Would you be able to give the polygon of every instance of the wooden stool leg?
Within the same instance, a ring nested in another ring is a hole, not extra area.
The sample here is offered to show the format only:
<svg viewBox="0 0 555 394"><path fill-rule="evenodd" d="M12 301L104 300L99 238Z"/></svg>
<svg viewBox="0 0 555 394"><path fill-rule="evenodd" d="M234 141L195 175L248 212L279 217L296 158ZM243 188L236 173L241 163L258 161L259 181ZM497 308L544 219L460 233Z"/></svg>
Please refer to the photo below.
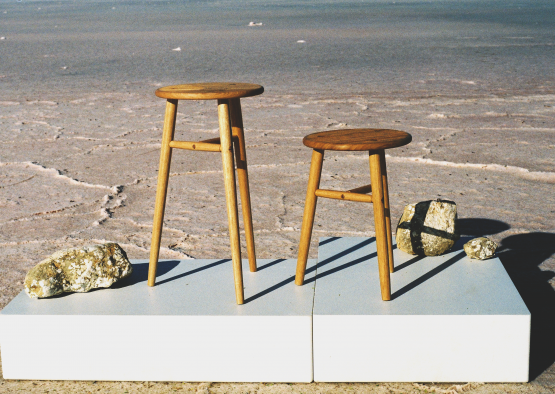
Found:
<svg viewBox="0 0 555 394"><path fill-rule="evenodd" d="M391 299L391 294L388 258L388 246L386 232L386 225L384 207L384 198L381 162L380 156L384 154L384 150L374 151L370 151L369 156L373 206L377 248L380 282L382 300L386 301Z"/></svg>
<svg viewBox="0 0 555 394"><path fill-rule="evenodd" d="M230 99L230 105L232 132L233 136L238 137L234 139L234 145L238 180L240 192L244 226L250 272L256 272L257 268L256 260L254 236L253 230L251 205L246 154L245 141L241 109L240 98Z"/></svg>
<svg viewBox="0 0 555 394"><path fill-rule="evenodd" d="M169 145L173 139L175 128L175 123L178 100L168 99L166 105L160 158L154 215L148 274L148 286L155 286L157 265L158 260L165 207L172 149Z"/></svg>
<svg viewBox="0 0 555 394"><path fill-rule="evenodd" d="M218 99L218 112L222 160L228 218L232 259L235 284L236 300L238 304L243 304L244 300L242 270L240 244L238 218L238 212L236 194L235 174L233 153L231 127L230 120L229 103L229 99Z"/></svg>
<svg viewBox="0 0 555 394"><path fill-rule="evenodd" d="M308 184L304 209L299 248L297 266L296 271L295 284L300 286L304 283L304 279L312 232L317 200L316 191L319 187L324 154L323 150L314 149L312 155Z"/></svg>
<svg viewBox="0 0 555 394"><path fill-rule="evenodd" d="M383 150L380 154L380 158L382 173L383 183L384 205L386 226L386 230L388 249L388 254L389 268L391 273L395 272L394 271L394 262L393 258L392 237L391 224L390 207L389 198L388 183L385 154Z"/></svg>

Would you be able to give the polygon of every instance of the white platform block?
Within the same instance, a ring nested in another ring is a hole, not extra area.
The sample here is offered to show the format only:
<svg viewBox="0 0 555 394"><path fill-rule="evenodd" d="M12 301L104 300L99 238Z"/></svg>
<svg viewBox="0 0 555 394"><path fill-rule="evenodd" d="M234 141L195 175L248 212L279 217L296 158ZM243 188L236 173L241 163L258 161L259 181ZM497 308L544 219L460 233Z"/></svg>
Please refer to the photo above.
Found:
<svg viewBox="0 0 555 394"><path fill-rule="evenodd" d="M425 382L528 382L530 327L530 314L498 258L485 261L470 260L464 252L460 241L452 252L444 256L420 258L394 249L396 272L391 274L392 301L381 301L375 242L374 238L320 238L313 321L314 379L320 382Z"/></svg>
<svg viewBox="0 0 555 394"><path fill-rule="evenodd" d="M72 293L50 299L31 299L22 291L0 314L0 339L4 379L159 381L273 382L312 382L312 312L314 284L300 287L294 285L296 260L258 260L259 272L249 273L246 260L244 266L245 305L236 305L231 260L204 260L160 261L157 286L151 288L146 285L148 262L135 260L133 275L111 288L83 294ZM316 261L309 261L312 268ZM313 270L308 277L314 277Z"/></svg>

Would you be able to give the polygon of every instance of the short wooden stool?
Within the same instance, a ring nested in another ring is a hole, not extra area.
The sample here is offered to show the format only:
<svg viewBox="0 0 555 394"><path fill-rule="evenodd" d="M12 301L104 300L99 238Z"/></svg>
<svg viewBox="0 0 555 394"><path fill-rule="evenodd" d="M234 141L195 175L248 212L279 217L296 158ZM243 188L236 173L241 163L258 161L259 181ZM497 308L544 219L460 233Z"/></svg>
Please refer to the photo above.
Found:
<svg viewBox="0 0 555 394"><path fill-rule="evenodd" d="M327 131L310 134L303 139L304 145L313 148L312 158L302 225L295 282L298 285L303 285L317 201L317 197L322 197L349 201L373 203L381 292L383 301L390 300L391 294L389 273L394 271L391 225L385 155L384 150L405 145L411 142L412 138L410 134L402 131L382 129L349 129ZM324 154L325 150L346 151L369 151L371 184L346 191L339 191L319 189Z"/></svg>
<svg viewBox="0 0 555 394"><path fill-rule="evenodd" d="M257 271L252 221L245 144L240 98L262 94L264 90L261 85L241 83L199 83L164 87L155 91L156 96L167 99L162 141L150 255L148 281L149 286L155 286L156 275L168 182L172 148L198 151L221 152L224 178L231 249L237 304L243 304L244 300L236 190L233 151L235 151L238 178L241 197L248 257L251 272ZM197 142L175 141L174 136L178 100L217 100L220 137Z"/></svg>

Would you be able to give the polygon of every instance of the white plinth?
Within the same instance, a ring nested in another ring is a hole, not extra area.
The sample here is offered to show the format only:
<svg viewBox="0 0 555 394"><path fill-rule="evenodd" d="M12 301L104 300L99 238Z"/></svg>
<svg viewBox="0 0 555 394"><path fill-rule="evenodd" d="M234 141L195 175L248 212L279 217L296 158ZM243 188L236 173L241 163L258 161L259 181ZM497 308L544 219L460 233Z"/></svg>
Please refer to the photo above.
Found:
<svg viewBox="0 0 555 394"><path fill-rule="evenodd" d="M248 263L244 262L245 305L236 305L231 260L203 260L163 261L159 263L157 285L151 289L146 283L148 265L147 261L133 261L134 271L131 277L110 288L83 294L69 294L50 299L31 299L22 291L0 314L0 340L4 379L169 381L264 382L312 382L312 311L314 284L300 287L294 285L296 260L258 260L259 272L248 273Z"/></svg>
<svg viewBox="0 0 555 394"><path fill-rule="evenodd" d="M399 382L403 381L464 382L528 382L530 326L530 314L498 258L482 261L470 260L461 249L463 242L459 242L451 253L444 256L420 258L394 249L396 272L391 274L392 301L381 302L375 240L371 238L322 238L320 242L313 319L314 379L321 382Z"/></svg>

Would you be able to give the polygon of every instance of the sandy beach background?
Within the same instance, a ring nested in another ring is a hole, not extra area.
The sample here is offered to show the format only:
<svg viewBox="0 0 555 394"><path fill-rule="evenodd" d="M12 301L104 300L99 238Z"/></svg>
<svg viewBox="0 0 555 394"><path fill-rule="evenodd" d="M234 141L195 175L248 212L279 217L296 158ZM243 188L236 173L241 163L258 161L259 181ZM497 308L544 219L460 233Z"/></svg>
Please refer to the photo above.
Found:
<svg viewBox="0 0 555 394"><path fill-rule="evenodd" d="M477 384L262 384L0 381L0 392L65 392L334 393L461 392L484 393L552 393L555 389L555 77L555 5L551 2L481 1L264 1L10 1L0 1L0 91L0 309L20 292L27 270L58 249L116 240L132 258L148 258L165 100L154 97L156 87L187 82L234 81L258 83L266 87L263 95L243 100L256 245L259 258L296 258L311 151L302 145L303 135L327 129L365 127L394 128L412 133L413 143L387 152L393 222L398 220L405 204L437 198L456 201L464 236L490 235L500 246L498 254L532 314L530 384ZM230 253L220 159L216 154L176 151L173 156L161 258L224 258ZM317 236L374 236L372 214L368 205L319 201L310 257L316 257ZM367 154L328 152L321 181L325 187L343 189L368 184ZM180 102L176 137L190 140L210 138L219 134L215 102ZM263 23L249 28L250 21Z"/></svg>

